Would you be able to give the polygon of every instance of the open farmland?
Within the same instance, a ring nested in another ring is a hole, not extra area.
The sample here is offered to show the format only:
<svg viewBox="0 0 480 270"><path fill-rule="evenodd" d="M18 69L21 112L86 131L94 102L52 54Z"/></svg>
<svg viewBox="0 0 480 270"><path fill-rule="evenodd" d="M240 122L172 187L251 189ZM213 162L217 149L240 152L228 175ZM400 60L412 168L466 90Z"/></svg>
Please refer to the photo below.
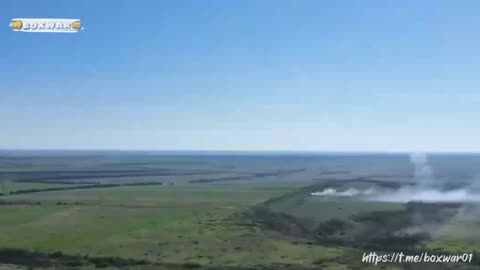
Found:
<svg viewBox="0 0 480 270"><path fill-rule="evenodd" d="M92 269L96 268L127 269L371 269L412 269L407 265L386 264L374 266L361 262L361 253L369 248L346 241L380 225L374 222L391 222L391 228L402 227L411 208L405 204L397 203L336 201L308 195L328 185L345 186L353 184L357 187L373 185L399 186L412 184L412 174L407 155L377 156L237 154L160 153L86 152L49 153L37 152L11 152L2 154L0 170L2 180L0 202L0 261L5 269ZM440 237L428 242L428 248L449 252L453 241L460 247L471 247L476 244L465 241L465 235L457 235L452 241L447 237L452 235L445 227ZM320 238L311 233L332 230L328 225L331 220L343 220L355 225L351 232L334 239ZM443 177L455 178L460 171L453 169L442 172ZM368 213L378 213L380 221L371 217ZM470 178L461 169L462 181ZM467 265L454 265L460 269L469 269ZM474 224L463 221L464 227ZM441 269L451 269L448 264ZM292 227L292 221L298 222Z"/></svg>

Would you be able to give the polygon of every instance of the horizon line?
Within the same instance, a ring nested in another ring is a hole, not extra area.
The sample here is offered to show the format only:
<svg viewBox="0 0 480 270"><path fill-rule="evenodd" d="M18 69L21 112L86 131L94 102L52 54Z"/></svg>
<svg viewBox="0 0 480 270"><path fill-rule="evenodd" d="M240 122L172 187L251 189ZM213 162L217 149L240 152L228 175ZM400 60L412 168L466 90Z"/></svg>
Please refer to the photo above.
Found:
<svg viewBox="0 0 480 270"><path fill-rule="evenodd" d="M480 151L443 151L439 150L423 151L388 150L245 150L223 149L222 150L216 149L140 149L102 148L83 149L67 148L0 148L0 152L11 151L25 152L29 151L38 152L44 151L57 152L127 152L202 152L225 153L294 153L341 154L409 154L413 153L440 154L480 154Z"/></svg>

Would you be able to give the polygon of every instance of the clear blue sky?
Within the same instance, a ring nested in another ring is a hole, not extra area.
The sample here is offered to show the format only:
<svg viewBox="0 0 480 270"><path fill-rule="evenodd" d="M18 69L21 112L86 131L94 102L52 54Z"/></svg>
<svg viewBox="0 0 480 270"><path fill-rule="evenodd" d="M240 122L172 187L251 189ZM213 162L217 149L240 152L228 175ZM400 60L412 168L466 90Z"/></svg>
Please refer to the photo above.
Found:
<svg viewBox="0 0 480 270"><path fill-rule="evenodd" d="M0 13L0 148L41 149L268 150L406 151L480 151L480 1L297 1L237 0L173 1L43 1L4 1ZM48 34L13 32L8 26L13 17L81 18L85 29L77 34Z"/></svg>

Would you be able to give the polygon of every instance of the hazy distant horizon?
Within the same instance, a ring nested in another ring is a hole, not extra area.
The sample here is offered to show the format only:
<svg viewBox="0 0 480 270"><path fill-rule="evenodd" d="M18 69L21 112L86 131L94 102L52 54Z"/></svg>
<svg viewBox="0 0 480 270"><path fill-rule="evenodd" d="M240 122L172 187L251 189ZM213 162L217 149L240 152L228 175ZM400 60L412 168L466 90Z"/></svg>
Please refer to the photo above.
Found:
<svg viewBox="0 0 480 270"><path fill-rule="evenodd" d="M361 155L365 154L378 155L409 155L413 153L423 153L429 155L480 155L480 152L440 151L419 152L413 151L349 151L321 150L202 150L188 149L190 150L182 149L173 150L151 149L12 149L0 148L0 154L7 152L18 152L22 153L31 152L46 152L59 153L64 152L66 153L71 152L88 153L86 152L109 153L147 153L178 154L198 153L201 154L266 154L279 154L294 155L299 154L328 155Z"/></svg>

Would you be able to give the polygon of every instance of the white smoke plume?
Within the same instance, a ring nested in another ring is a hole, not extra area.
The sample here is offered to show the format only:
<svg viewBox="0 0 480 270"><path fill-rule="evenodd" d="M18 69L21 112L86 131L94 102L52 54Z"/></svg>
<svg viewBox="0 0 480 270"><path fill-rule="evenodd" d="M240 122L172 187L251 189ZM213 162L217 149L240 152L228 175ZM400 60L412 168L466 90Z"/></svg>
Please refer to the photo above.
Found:
<svg viewBox="0 0 480 270"><path fill-rule="evenodd" d="M415 153L410 155L410 161L414 168L414 174L415 186L411 187L403 187L396 191L379 194L368 199L389 202L407 202L414 201L436 203L434 202L459 203L464 203L468 202L472 203L476 203L480 202L480 194L474 192L470 189L464 188L446 191L438 189L435 185L435 179L433 170L428 161L428 156L424 153Z"/></svg>
<svg viewBox="0 0 480 270"><path fill-rule="evenodd" d="M414 168L414 178L419 189L425 189L433 187L434 181L433 171L431 167L428 162L428 156L424 153L414 153L410 155L410 161Z"/></svg>
<svg viewBox="0 0 480 270"><path fill-rule="evenodd" d="M320 192L315 192L311 193L311 195L316 196L329 196L346 197L350 197L362 195L371 195L375 193L375 189L372 188L364 190L360 190L355 188L350 188L344 191L338 191L332 188L328 188Z"/></svg>
<svg viewBox="0 0 480 270"><path fill-rule="evenodd" d="M419 202L436 203L436 202L441 203L441 202L448 203L468 203L466 202L475 203L480 202L480 198L479 194L472 193L467 189L459 189L448 191L442 191L435 189L421 189L414 187L405 187L393 192L387 192L370 197L368 200L390 202L408 202L415 201Z"/></svg>
<svg viewBox="0 0 480 270"><path fill-rule="evenodd" d="M392 202L399 202L403 203L415 201L420 202L439 203L443 202L448 203L480 203L480 194L473 188L464 188L446 191L438 188L435 182L434 172L429 163L427 154L423 153L414 153L410 155L410 161L413 166L413 174L415 186L405 186L397 190L387 190L375 189L361 190L350 188L345 191L339 191L331 188L318 192L311 193L311 195L322 196L353 197L357 197L362 200Z"/></svg>

